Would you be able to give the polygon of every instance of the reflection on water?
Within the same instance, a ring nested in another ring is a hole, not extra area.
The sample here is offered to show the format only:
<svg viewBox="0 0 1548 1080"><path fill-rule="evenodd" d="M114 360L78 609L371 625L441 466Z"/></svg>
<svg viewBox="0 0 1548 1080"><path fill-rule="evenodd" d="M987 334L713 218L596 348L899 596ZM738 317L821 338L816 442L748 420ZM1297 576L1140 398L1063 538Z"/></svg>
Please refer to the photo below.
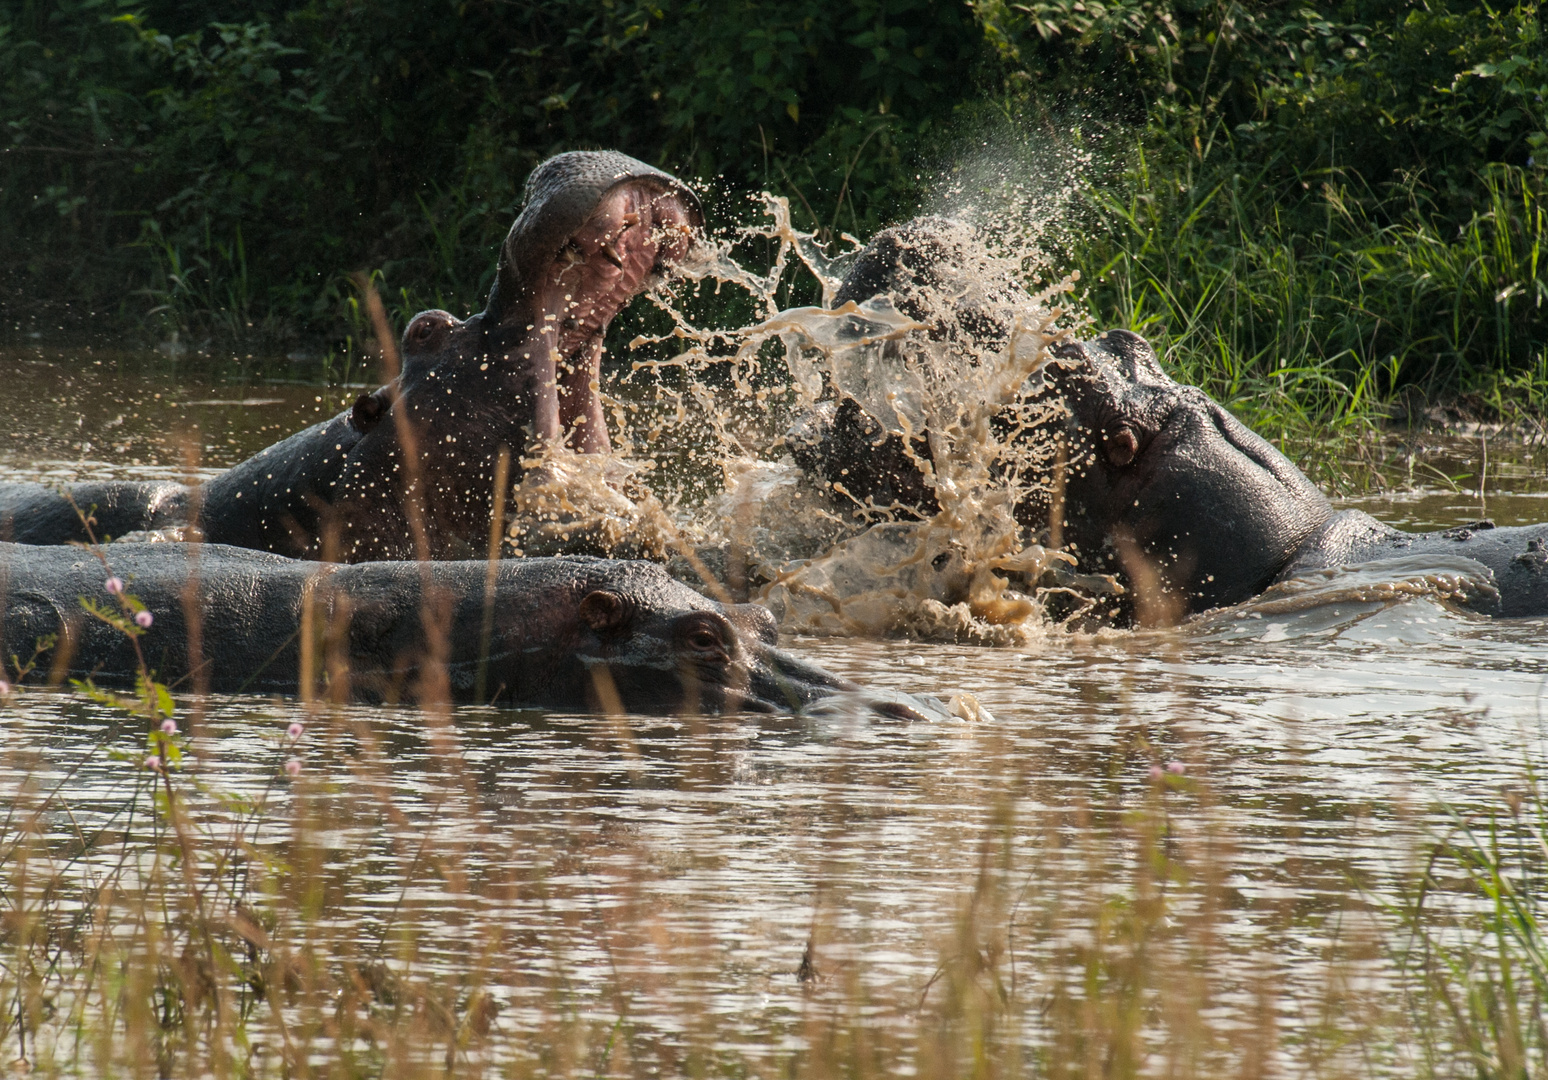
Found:
<svg viewBox="0 0 1548 1080"><path fill-rule="evenodd" d="M1381 895L1412 869L1416 841L1441 827L1440 804L1481 811L1541 756L1545 620L1483 620L1401 592L1372 598L1350 592L1304 609L1243 606L1173 631L1046 637L1005 649L835 638L793 641L794 651L866 684L924 694L974 693L992 716L937 725L834 719L611 719L457 710L448 725L413 711L222 698L197 722L195 775L213 791L267 800L254 843L290 866L248 869L263 893L311 869L313 922L290 929L301 950L363 974L378 1002L413 1001L407 983L440 989L462 1009L488 995L487 1032L464 1041L467 1061L544 1062L546 1072L771 1074L804 1051L896 1073L930 1071L928 1019L976 986L1000 1011L995 1043L1047 1047L1077 1031L1118 1044L1118 1021L1079 1008L1134 976L1144 1072L1189 1067L1211 1076L1259 1049L1291 1074L1364 1068L1404 1075L1405 1053L1349 1034L1393 1007L1362 887ZM5 362L6 475L174 476L195 416L204 468L234 460L338 403L338 391L257 383L237 386L118 372L71 376L14 356ZM131 888L116 842L72 861L72 839L148 830L144 803L131 820L124 802L143 770L91 750L109 729L106 711L71 694L32 691L8 699L0 792L21 812L58 785L66 794L42 818L54 852L35 864L72 880ZM1477 494L1430 493L1347 501L1397 524L1448 524L1476 514ZM283 1007L319 1062L345 1048L342 997L312 1004L305 979ZM1541 473L1521 450L1484 497L1500 524L1536 519ZM285 725L306 722L298 780L280 777ZM280 1036L268 1034L252 1054L257 1071L279 1071ZM70 1058L69 1025L55 1026L41 1054ZM446 1041L397 1051L437 1062ZM834 1034L868 1030L864 1049ZM1143 902L1165 892L1163 917Z"/></svg>

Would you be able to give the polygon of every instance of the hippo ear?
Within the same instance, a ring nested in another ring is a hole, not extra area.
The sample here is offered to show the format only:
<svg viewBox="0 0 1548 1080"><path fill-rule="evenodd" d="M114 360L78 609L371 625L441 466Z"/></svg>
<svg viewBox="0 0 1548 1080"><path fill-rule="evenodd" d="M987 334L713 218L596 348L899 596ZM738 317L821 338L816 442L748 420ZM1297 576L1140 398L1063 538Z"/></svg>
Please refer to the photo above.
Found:
<svg viewBox="0 0 1548 1080"><path fill-rule="evenodd" d="M614 631L626 625L634 616L634 604L625 596L610 590L594 590L580 601L578 612L580 619L596 632Z"/></svg>
<svg viewBox="0 0 1548 1080"><path fill-rule="evenodd" d="M351 424L362 434L369 432L377 425L391 404L390 396L384 387L372 393L359 395L351 410Z"/></svg>

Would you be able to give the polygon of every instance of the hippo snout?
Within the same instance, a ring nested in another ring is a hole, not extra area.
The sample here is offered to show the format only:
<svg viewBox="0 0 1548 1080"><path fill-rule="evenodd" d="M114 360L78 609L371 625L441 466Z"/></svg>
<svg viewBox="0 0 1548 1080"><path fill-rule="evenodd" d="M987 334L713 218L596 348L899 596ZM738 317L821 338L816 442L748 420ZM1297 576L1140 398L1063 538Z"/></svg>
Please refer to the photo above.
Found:
<svg viewBox="0 0 1548 1080"><path fill-rule="evenodd" d="M771 713L795 713L835 694L858 690L857 685L760 640L746 649L746 667L748 676L745 699L741 707L747 711Z"/></svg>

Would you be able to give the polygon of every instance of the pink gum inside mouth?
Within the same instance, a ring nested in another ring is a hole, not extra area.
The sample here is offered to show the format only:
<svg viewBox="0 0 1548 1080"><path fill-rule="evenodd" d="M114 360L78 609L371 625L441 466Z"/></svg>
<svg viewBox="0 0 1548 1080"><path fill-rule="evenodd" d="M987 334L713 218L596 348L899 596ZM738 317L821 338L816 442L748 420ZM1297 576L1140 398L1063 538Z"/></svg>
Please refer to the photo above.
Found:
<svg viewBox="0 0 1548 1080"><path fill-rule="evenodd" d="M657 190L653 185L624 183L609 192L587 223L573 235L548 271L540 301L542 324L538 327L541 355L532 357L537 391L535 431L545 443L562 439L571 448L587 454L611 449L598 388L603 336L610 321L644 287L657 267L683 258L692 242L693 219L680 196Z"/></svg>

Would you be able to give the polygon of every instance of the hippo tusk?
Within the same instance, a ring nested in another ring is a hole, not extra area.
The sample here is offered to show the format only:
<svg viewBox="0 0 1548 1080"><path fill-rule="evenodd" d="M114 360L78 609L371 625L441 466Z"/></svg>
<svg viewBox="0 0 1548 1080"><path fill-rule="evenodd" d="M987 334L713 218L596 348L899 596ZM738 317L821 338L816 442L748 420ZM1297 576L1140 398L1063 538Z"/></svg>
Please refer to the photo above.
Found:
<svg viewBox="0 0 1548 1080"><path fill-rule="evenodd" d="M534 415L534 435L537 441L544 444L554 443L562 439L558 394L558 367L560 360L557 344L557 327L551 320L542 331L537 349L538 355L531 358L530 367Z"/></svg>

